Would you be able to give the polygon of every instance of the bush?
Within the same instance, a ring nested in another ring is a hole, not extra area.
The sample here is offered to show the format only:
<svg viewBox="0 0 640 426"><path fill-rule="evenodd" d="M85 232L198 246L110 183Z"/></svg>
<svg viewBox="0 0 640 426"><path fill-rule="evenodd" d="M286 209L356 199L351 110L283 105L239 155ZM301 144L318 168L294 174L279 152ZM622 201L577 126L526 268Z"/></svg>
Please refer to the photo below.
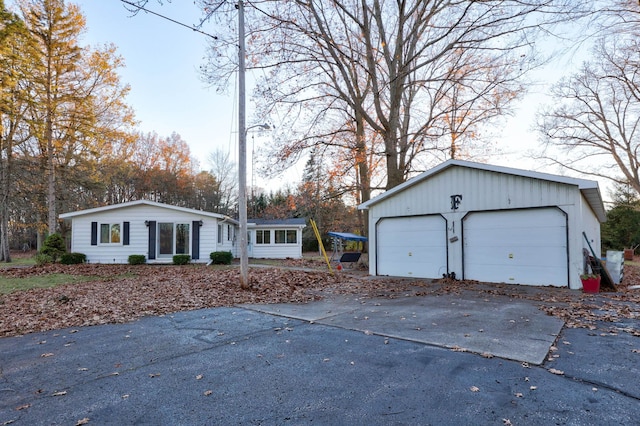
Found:
<svg viewBox="0 0 640 426"><path fill-rule="evenodd" d="M73 252L71 253L65 253L61 255L60 259L60 263L63 264L67 265L76 264L81 264L86 262L86 255L82 253L79 253Z"/></svg>
<svg viewBox="0 0 640 426"><path fill-rule="evenodd" d="M215 264L223 264L230 265L233 258L233 257L232 253L227 251L216 251L218 252L214 252L210 253L210 258L212 262L210 263Z"/></svg>
<svg viewBox="0 0 640 426"><path fill-rule="evenodd" d="M46 264L53 263L53 258L49 255L40 252L35 255L35 260L37 265L42 265Z"/></svg>
<svg viewBox="0 0 640 426"><path fill-rule="evenodd" d="M128 264L133 265L145 264L146 262L146 256L144 255L134 254L128 256Z"/></svg>
<svg viewBox="0 0 640 426"><path fill-rule="evenodd" d="M178 265L184 265L189 264L191 259L190 255L184 254L173 255L173 264Z"/></svg>
<svg viewBox="0 0 640 426"><path fill-rule="evenodd" d="M55 263L62 254L66 253L66 247L65 242L60 234L55 233L50 235L46 238L40 251L40 253L48 256L51 258L51 262Z"/></svg>

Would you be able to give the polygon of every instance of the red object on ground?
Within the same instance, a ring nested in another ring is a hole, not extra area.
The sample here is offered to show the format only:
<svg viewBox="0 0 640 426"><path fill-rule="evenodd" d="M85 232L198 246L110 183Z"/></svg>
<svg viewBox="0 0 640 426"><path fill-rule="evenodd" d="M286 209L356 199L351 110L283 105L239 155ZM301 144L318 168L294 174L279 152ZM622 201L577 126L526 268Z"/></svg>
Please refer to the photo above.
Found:
<svg viewBox="0 0 640 426"><path fill-rule="evenodd" d="M625 260L633 260L634 254L634 250L632 249L624 249L623 253L624 259Z"/></svg>
<svg viewBox="0 0 640 426"><path fill-rule="evenodd" d="M338 271L342 270L342 265L340 264L339 263L336 267L336 268Z"/></svg>
<svg viewBox="0 0 640 426"><path fill-rule="evenodd" d="M601 277L597 277L585 279L582 279L583 291L583 292L588 293L599 293Z"/></svg>

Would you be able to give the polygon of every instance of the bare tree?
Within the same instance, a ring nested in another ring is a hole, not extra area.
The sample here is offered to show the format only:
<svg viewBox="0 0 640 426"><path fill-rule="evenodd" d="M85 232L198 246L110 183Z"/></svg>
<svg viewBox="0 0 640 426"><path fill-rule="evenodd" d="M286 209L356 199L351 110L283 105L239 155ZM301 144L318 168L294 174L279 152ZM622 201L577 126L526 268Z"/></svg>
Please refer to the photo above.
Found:
<svg viewBox="0 0 640 426"><path fill-rule="evenodd" d="M444 116L455 111L480 111L490 104L492 113L474 115L477 124L501 114L522 89L517 80L535 63L532 48L536 34L559 19L570 3L532 0L467 2L436 0L416 2L346 1L296 1L256 2L250 35L250 64L264 72L256 98L262 103L261 113L269 113L273 121L281 118L278 159L285 162L318 143L333 143L333 137L349 132L356 141L365 134L364 127L381 136L383 150L374 152L383 158L388 189L399 184L416 171L415 163L434 147L434 139L451 136L441 124ZM220 76L230 74L229 57L220 41L214 43L206 70L212 81L224 81ZM465 88L466 96L451 96L453 78L458 88ZM457 125L453 131L460 133L466 127ZM467 120L472 116L463 112L456 117L464 116ZM211 7L216 2L200 1ZM492 98L502 100L496 105Z"/></svg>
<svg viewBox="0 0 640 426"><path fill-rule="evenodd" d="M217 206L214 208L217 212L225 214L231 214L235 208L237 201L237 184L235 164L230 159L230 154L219 149L209 154L208 163L211 168L210 172L215 179L217 185L219 197Z"/></svg>
<svg viewBox="0 0 640 426"><path fill-rule="evenodd" d="M636 191L640 191L640 157L640 77L638 73L640 66L640 42L636 37L625 38L618 35L610 39L602 38L593 50L593 60L584 64L579 72L560 81L553 89L554 106L541 112L539 116L539 129L545 143L545 150L539 157L579 173L610 179L619 183L628 182Z"/></svg>

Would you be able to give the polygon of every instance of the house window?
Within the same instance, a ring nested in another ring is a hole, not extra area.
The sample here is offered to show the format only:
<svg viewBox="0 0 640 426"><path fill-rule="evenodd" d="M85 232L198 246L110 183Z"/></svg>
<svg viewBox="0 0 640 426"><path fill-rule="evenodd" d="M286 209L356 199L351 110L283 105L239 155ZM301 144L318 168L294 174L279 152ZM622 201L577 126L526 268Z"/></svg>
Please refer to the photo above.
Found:
<svg viewBox="0 0 640 426"><path fill-rule="evenodd" d="M223 226L220 224L218 224L217 229L217 242L218 244L222 244L223 240Z"/></svg>
<svg viewBox="0 0 640 426"><path fill-rule="evenodd" d="M158 250L160 256L173 256L173 223L158 223L158 238L159 252Z"/></svg>
<svg viewBox="0 0 640 426"><path fill-rule="evenodd" d="M100 244L119 244L121 241L121 224L100 224Z"/></svg>
<svg viewBox="0 0 640 426"><path fill-rule="evenodd" d="M228 241L232 241L234 236L233 228L231 225L227 225L227 239Z"/></svg>
<svg viewBox="0 0 640 426"><path fill-rule="evenodd" d="M175 250L175 254L189 254L190 241L189 234L189 224L176 224Z"/></svg>
<svg viewBox="0 0 640 426"><path fill-rule="evenodd" d="M190 224L186 223L162 223L158 223L158 252L160 257L170 257L176 254L189 254L190 246Z"/></svg>
<svg viewBox="0 0 640 426"><path fill-rule="evenodd" d="M256 230L256 244L270 244L270 234L271 236L270 230Z"/></svg>
<svg viewBox="0 0 640 426"><path fill-rule="evenodd" d="M275 244L297 244L297 230L275 230Z"/></svg>

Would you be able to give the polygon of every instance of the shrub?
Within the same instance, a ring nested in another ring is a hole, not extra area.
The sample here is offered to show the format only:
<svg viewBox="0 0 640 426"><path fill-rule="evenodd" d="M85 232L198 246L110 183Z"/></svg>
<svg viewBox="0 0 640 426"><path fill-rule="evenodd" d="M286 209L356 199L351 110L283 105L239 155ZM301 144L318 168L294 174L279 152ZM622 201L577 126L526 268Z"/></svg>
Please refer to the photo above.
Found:
<svg viewBox="0 0 640 426"><path fill-rule="evenodd" d="M82 253L79 253L74 252L70 253L63 253L60 258L60 263L63 264L69 265L74 264L81 264L86 262L86 255Z"/></svg>
<svg viewBox="0 0 640 426"><path fill-rule="evenodd" d="M40 252L35 255L35 260L37 265L42 265L46 264L53 263L53 260L51 256Z"/></svg>
<svg viewBox="0 0 640 426"><path fill-rule="evenodd" d="M173 255L173 264L178 265L184 265L189 264L191 259L190 255L184 254Z"/></svg>
<svg viewBox="0 0 640 426"><path fill-rule="evenodd" d="M144 255L134 254L128 256L128 264L133 265L145 264L146 262L146 256Z"/></svg>
<svg viewBox="0 0 640 426"><path fill-rule="evenodd" d="M60 234L55 233L50 235L46 238L40 251L40 253L48 256L51 258L51 262L55 263L62 254L66 253L66 246L64 240Z"/></svg>
<svg viewBox="0 0 640 426"><path fill-rule="evenodd" d="M210 258L212 262L210 263L215 264L223 264L230 265L233 258L233 257L232 253L228 251L216 251L218 252L214 252L210 253Z"/></svg>

